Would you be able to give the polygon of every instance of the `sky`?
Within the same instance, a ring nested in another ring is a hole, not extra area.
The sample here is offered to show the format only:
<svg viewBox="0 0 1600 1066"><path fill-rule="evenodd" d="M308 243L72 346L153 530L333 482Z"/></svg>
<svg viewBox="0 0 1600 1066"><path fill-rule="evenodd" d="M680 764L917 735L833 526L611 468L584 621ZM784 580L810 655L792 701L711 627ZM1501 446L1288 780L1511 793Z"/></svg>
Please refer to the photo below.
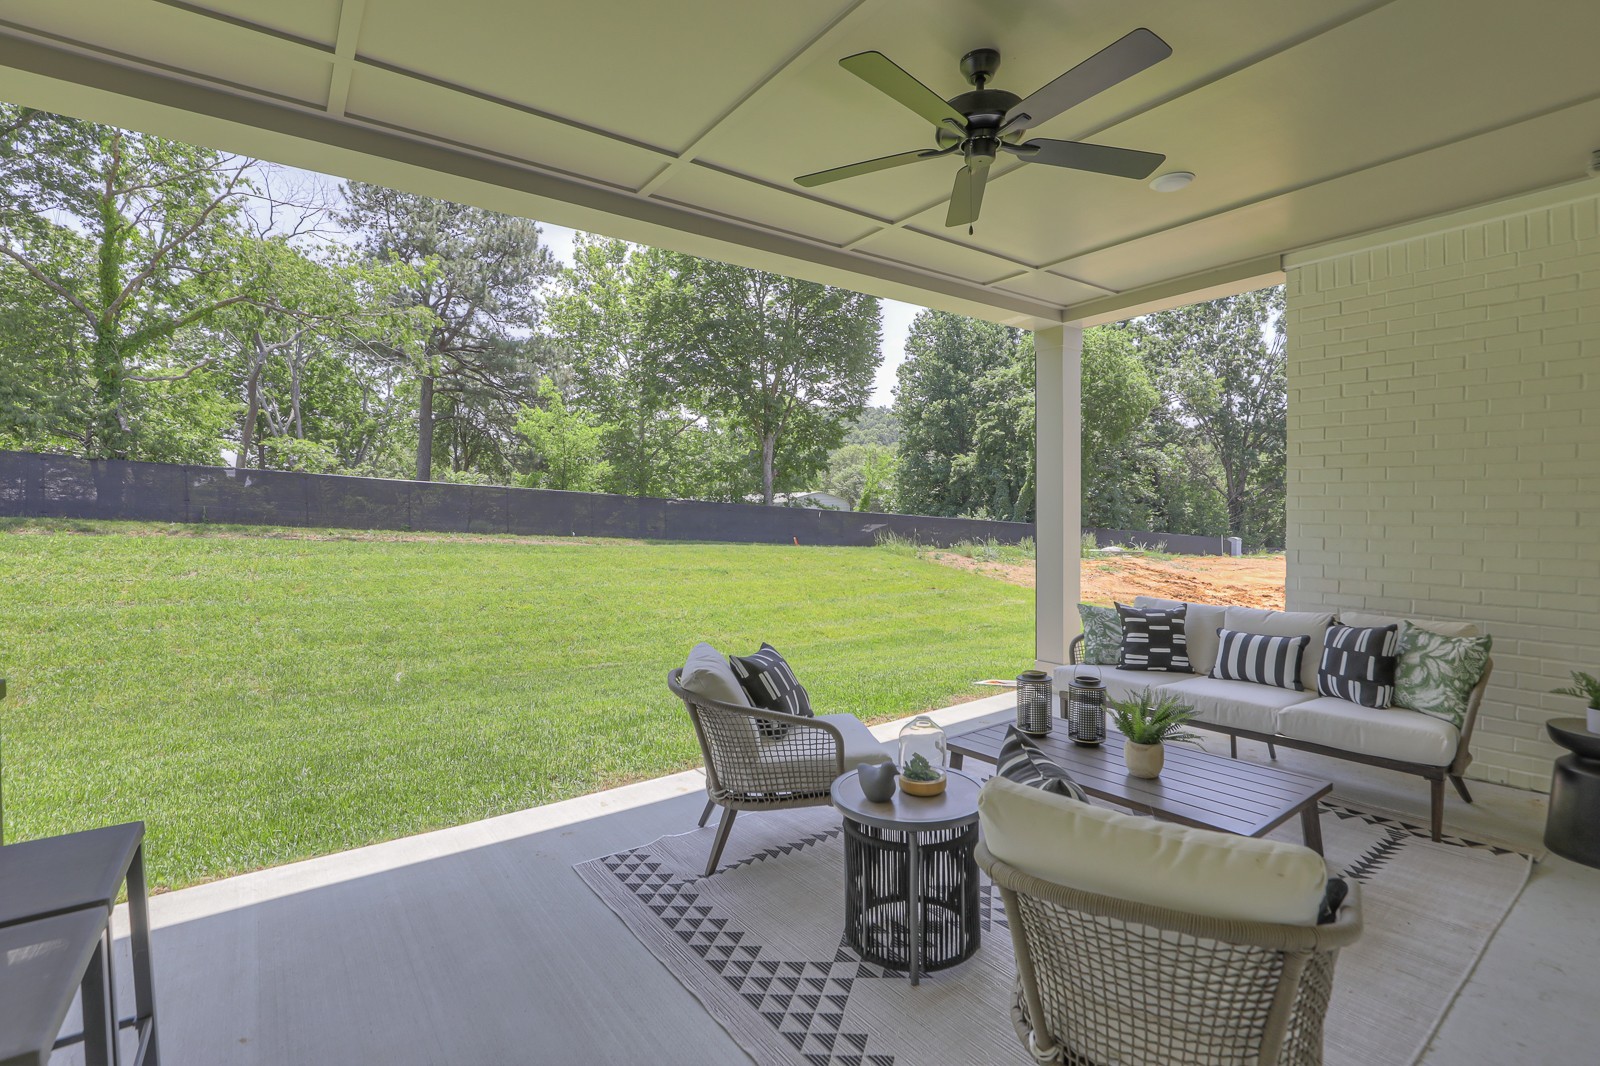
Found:
<svg viewBox="0 0 1600 1066"><path fill-rule="evenodd" d="M881 300L882 320L882 337L881 348L883 359L879 367L870 404L877 406L892 406L897 367L905 360L905 343L912 320L923 308L898 301ZM540 222L544 242L565 265L571 265L575 230Z"/></svg>

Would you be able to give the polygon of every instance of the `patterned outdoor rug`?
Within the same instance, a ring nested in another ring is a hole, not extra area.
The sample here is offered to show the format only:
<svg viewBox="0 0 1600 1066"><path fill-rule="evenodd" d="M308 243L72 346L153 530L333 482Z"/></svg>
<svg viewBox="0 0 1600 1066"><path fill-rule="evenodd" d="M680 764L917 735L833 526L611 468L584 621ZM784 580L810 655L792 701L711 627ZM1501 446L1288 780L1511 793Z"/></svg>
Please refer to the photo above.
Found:
<svg viewBox="0 0 1600 1066"><path fill-rule="evenodd" d="M734 829L722 869L710 879L701 876L713 829L667 836L635 849L579 864L576 871L761 1066L885 1066L961 1062L1030 1064L1011 1027L1009 1010L1015 973L1000 895L984 880L981 948L969 961L927 976L913 989L903 975L863 962L843 941L843 851L839 813L827 808L745 814ZM1366 924L1363 938L1340 954L1326 1032L1326 1061L1332 1066L1412 1065L1528 879L1532 858L1503 848L1454 837L1433 844L1426 830L1391 816L1324 803L1322 832L1331 869L1361 881ZM1298 821L1273 835L1298 841Z"/></svg>

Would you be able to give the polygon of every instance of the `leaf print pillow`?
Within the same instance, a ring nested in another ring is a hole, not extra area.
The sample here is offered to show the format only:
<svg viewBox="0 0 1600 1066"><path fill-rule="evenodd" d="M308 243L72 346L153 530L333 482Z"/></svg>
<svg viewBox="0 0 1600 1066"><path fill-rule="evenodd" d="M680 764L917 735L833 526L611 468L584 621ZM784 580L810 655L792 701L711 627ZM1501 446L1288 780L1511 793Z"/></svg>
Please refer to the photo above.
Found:
<svg viewBox="0 0 1600 1066"><path fill-rule="evenodd" d="M1467 708L1469 695L1482 676L1487 664L1492 643L1491 636L1463 637L1446 636L1402 622L1398 644L1398 661L1393 704L1433 715L1461 727Z"/></svg>
<svg viewBox="0 0 1600 1066"><path fill-rule="evenodd" d="M1123 637L1123 630L1120 616L1114 608L1096 606L1080 603L1078 607L1082 623L1084 640L1079 662L1096 665L1116 666L1120 660Z"/></svg>

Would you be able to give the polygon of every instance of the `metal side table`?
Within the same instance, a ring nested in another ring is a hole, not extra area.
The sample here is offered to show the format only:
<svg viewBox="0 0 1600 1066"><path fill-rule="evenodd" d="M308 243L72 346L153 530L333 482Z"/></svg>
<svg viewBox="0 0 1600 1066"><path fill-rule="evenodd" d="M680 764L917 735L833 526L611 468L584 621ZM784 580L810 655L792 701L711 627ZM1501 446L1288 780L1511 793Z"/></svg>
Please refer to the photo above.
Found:
<svg viewBox="0 0 1600 1066"><path fill-rule="evenodd" d="M893 970L905 970L914 986L923 974L953 966L971 957L980 945L979 873L973 853L978 839L978 782L964 775L949 771L947 789L937 797L919 798L897 791L890 801L879 803L865 799L854 771L838 777L831 787L833 804L843 813L846 857L846 936L850 945L867 960Z"/></svg>
<svg viewBox="0 0 1600 1066"><path fill-rule="evenodd" d="M125 1028L135 1029L139 1047L131 1060L132 1066L158 1066L159 1061L150 942L149 910L142 849L145 828L142 821L0 846L0 931L61 916L91 914L103 929L109 929L111 913L122 885L127 884L135 1007L132 1018L117 1018L110 952L104 954L105 979L109 990L110 1023L114 1034ZM70 1036L56 1040L57 1047L84 1037ZM113 1062L119 1060L113 1047Z"/></svg>

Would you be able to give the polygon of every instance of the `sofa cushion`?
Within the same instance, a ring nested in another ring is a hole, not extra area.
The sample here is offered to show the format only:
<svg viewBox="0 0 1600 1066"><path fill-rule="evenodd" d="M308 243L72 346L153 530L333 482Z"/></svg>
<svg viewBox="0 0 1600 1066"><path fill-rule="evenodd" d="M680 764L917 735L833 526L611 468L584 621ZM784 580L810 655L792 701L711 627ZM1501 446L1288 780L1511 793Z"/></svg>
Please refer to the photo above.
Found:
<svg viewBox="0 0 1600 1066"><path fill-rule="evenodd" d="M1245 681L1216 679L1202 677L1162 687L1162 693L1178 696L1193 708L1199 721L1267 734L1275 733L1281 709L1311 699L1310 693L1257 684Z"/></svg>
<svg viewBox="0 0 1600 1066"><path fill-rule="evenodd" d="M1194 679L1197 675L1189 673L1134 671L1108 667L1094 667L1105 688L1108 699L1126 699L1148 688L1160 688L1182 681ZM1064 693L1081 667L1069 665L1056 668L1053 675L1054 690L1058 695Z"/></svg>
<svg viewBox="0 0 1600 1066"><path fill-rule="evenodd" d="M1311 637L1305 635L1277 636L1240 632L1225 628L1219 631L1219 651L1208 676L1218 679L1245 681L1265 686L1304 691L1301 677L1303 662L1308 650Z"/></svg>
<svg viewBox="0 0 1600 1066"><path fill-rule="evenodd" d="M1197 603L1188 603L1185 624L1189 655L1192 669L1199 673L1206 673L1215 661L1218 645L1217 631L1223 627L1227 608L1220 605ZM1148 596L1137 596L1133 602L1133 606L1143 608L1173 608L1184 604L1184 602Z"/></svg>
<svg viewBox="0 0 1600 1066"><path fill-rule="evenodd" d="M1160 672L1192 672L1187 646L1185 626L1186 606L1164 609L1142 609L1119 603L1115 605L1122 622L1123 638L1121 659L1118 665L1121 669Z"/></svg>
<svg viewBox="0 0 1600 1066"><path fill-rule="evenodd" d="M1317 691L1319 695L1335 697L1373 708L1385 708L1392 705L1397 658L1398 627L1393 625L1378 627L1357 627L1333 624L1326 632L1319 665Z"/></svg>
<svg viewBox="0 0 1600 1066"><path fill-rule="evenodd" d="M1492 642L1491 636L1451 637L1406 624L1400 630L1394 701L1397 705L1440 717L1459 727L1463 723L1472 691L1487 669Z"/></svg>
<svg viewBox="0 0 1600 1066"><path fill-rule="evenodd" d="M1076 889L1218 919L1314 925L1327 887L1327 868L1321 856L1301 845L1188 827L1093 806L1000 778L991 778L979 792L980 837L992 855L1027 874Z"/></svg>
<svg viewBox="0 0 1600 1066"><path fill-rule="evenodd" d="M1345 751L1435 766L1447 765L1454 760L1459 740L1459 730L1445 720L1401 707L1371 708L1333 697L1320 697L1283 709L1278 716L1278 732L1287 737L1319 744Z"/></svg>
<svg viewBox="0 0 1600 1066"><path fill-rule="evenodd" d="M1447 636L1477 636L1480 632L1479 628L1473 623L1404 618L1353 611L1340 611L1338 621L1342 625L1368 628L1399 624L1404 622L1425 630Z"/></svg>
<svg viewBox="0 0 1600 1066"><path fill-rule="evenodd" d="M1123 633L1120 615L1117 609L1080 603L1078 607L1082 626L1083 640L1079 657L1081 663L1115 666L1120 661Z"/></svg>
<svg viewBox="0 0 1600 1066"><path fill-rule="evenodd" d="M1310 646L1314 650L1322 648L1325 630L1332 622L1332 612L1287 612L1256 608L1227 607L1224 624L1226 628L1244 632L1268 635L1306 635L1311 637ZM1306 691L1315 692L1318 655L1308 653L1302 666L1301 679Z"/></svg>
<svg viewBox="0 0 1600 1066"><path fill-rule="evenodd" d="M847 771L863 764L889 761L891 757L866 725L853 715L842 713L817 716L817 720L832 724L840 730L843 740L844 766ZM825 772L831 772L832 758L816 755L818 739L816 732L807 728L796 728L786 735L775 738L765 738L761 741L759 758L762 762L792 764L815 762Z"/></svg>
<svg viewBox="0 0 1600 1066"><path fill-rule="evenodd" d="M1087 802L1087 795L1066 770L1057 764L1013 726L1008 728L996 760L996 775L1002 778L1078 800Z"/></svg>
<svg viewBox="0 0 1600 1066"><path fill-rule="evenodd" d="M679 684L685 691L716 701L743 707L752 706L744 690L725 657L708 643L701 642L692 649L680 676Z"/></svg>

